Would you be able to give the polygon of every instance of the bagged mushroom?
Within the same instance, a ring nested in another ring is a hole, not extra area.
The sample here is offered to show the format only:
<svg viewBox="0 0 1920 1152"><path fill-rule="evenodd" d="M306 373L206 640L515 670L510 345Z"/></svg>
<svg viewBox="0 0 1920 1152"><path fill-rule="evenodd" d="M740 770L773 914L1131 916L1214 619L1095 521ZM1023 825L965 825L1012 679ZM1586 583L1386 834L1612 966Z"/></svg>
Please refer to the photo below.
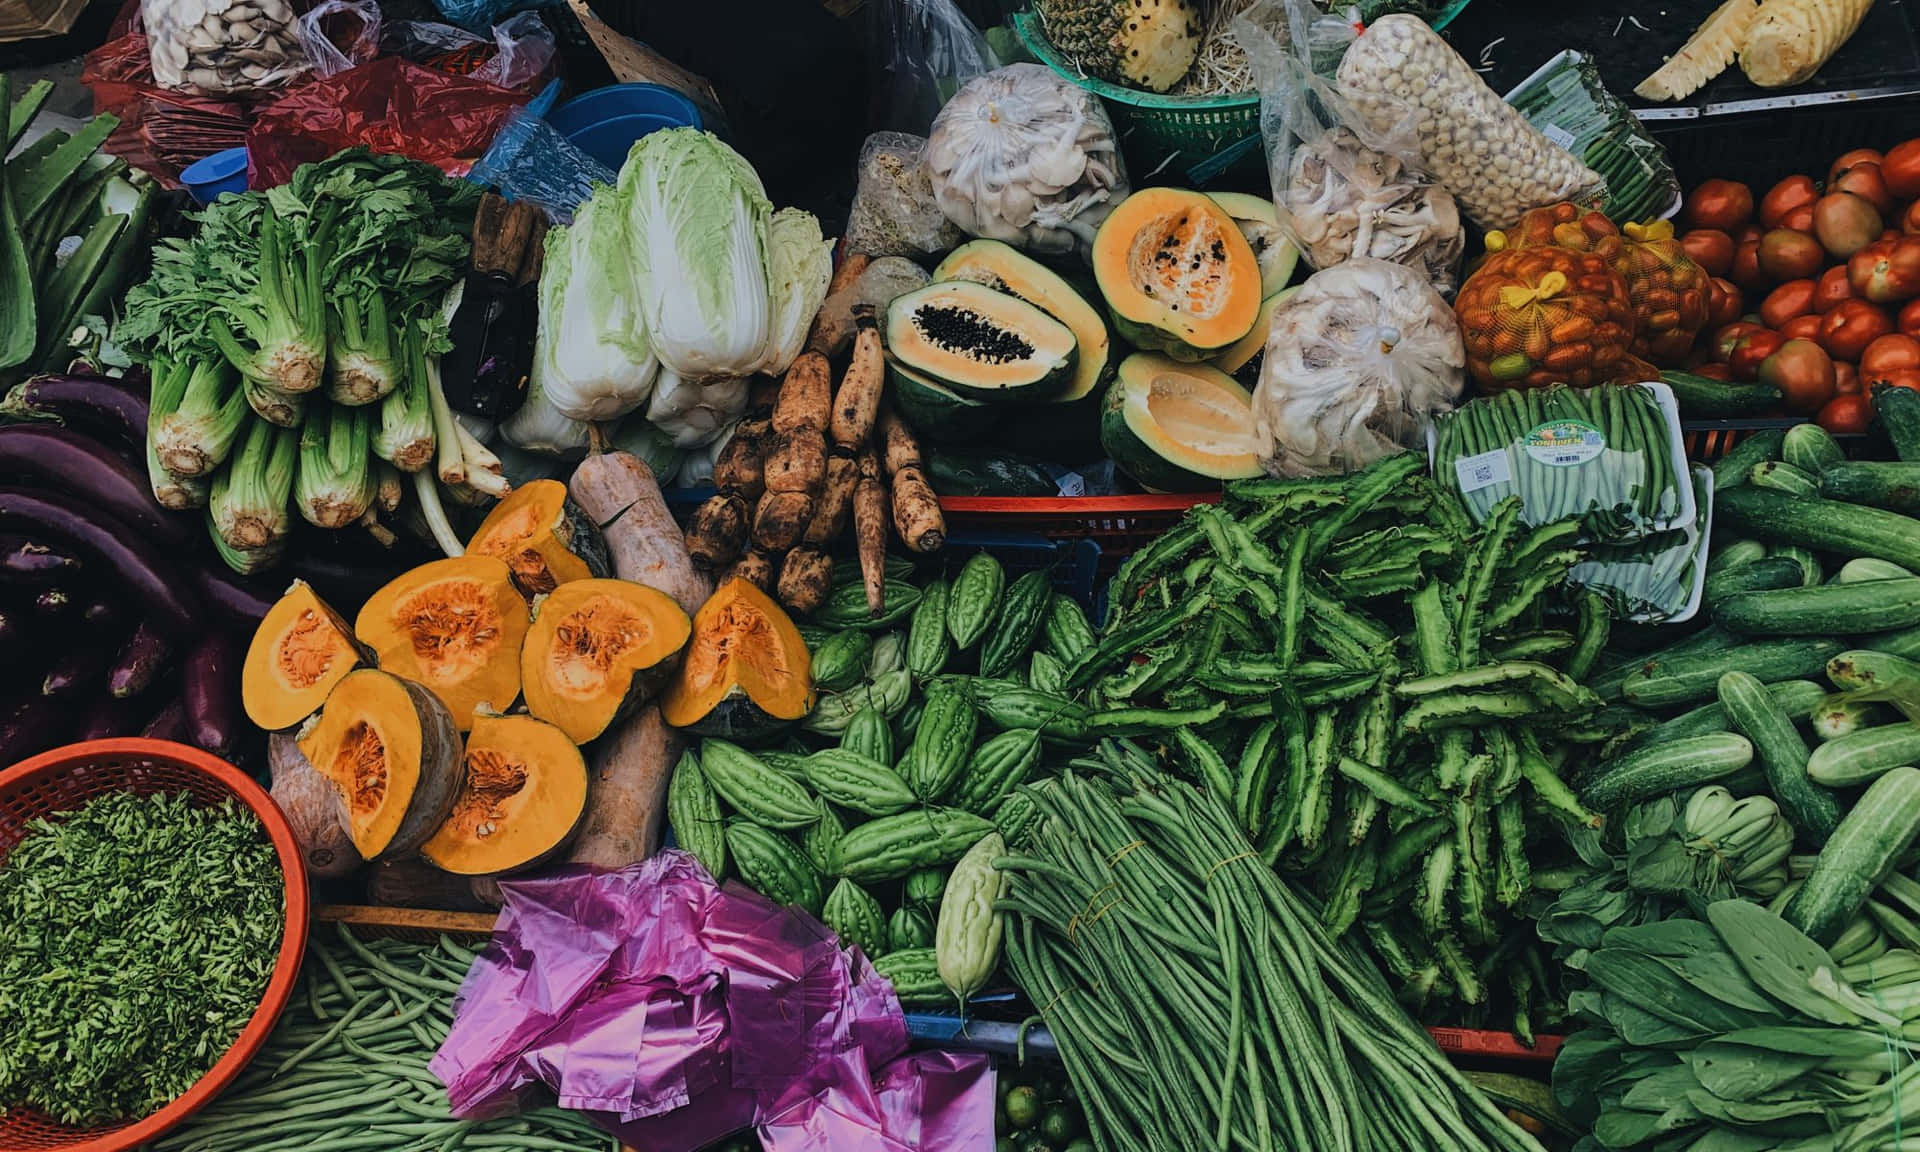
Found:
<svg viewBox="0 0 1920 1152"><path fill-rule="evenodd" d="M1281 227L1316 269L1327 269L1351 258L1379 259L1412 267L1444 294L1455 286L1465 245L1464 229L1455 199L1419 167L1417 153L1402 141L1376 134L1315 69L1320 42L1327 39L1324 14L1295 0L1261 0L1236 17L1232 32L1247 54L1262 94L1261 125Z"/></svg>
<svg viewBox="0 0 1920 1152"><path fill-rule="evenodd" d="M297 34L295 13L287 0L143 0L142 15L155 81L163 87L217 94L275 88L307 70L310 64Z"/></svg>
<svg viewBox="0 0 1920 1152"><path fill-rule="evenodd" d="M969 235L996 239L1039 253L1089 252L1096 227L1129 190L1113 126L1097 97L1037 64L1013 64L972 79L953 96L934 120L924 156L934 196L945 216Z"/></svg>
<svg viewBox="0 0 1920 1152"><path fill-rule="evenodd" d="M1274 312L1253 407L1263 466L1270 475L1293 477L1354 471L1396 451L1419 446L1432 413L1450 409L1462 390L1465 357L1459 326L1445 299L1415 270L1382 260L1354 259L1315 274Z"/></svg>

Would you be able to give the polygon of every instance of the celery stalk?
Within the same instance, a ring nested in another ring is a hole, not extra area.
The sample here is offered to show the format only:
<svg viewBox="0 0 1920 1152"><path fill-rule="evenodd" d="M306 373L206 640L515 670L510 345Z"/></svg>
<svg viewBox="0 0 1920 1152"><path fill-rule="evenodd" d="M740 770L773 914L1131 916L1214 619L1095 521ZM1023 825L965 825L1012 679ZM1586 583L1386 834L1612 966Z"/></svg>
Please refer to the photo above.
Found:
<svg viewBox="0 0 1920 1152"><path fill-rule="evenodd" d="M364 310L359 297L350 290L333 295L333 321L328 348L330 375L327 394L337 404L358 405L374 403L393 392L402 373L396 361L391 322L385 294L377 286L367 293Z"/></svg>
<svg viewBox="0 0 1920 1152"><path fill-rule="evenodd" d="M242 389L248 404L263 421L285 428L297 428L304 419L306 404L305 394L283 392L251 377L243 377Z"/></svg>
<svg viewBox="0 0 1920 1152"><path fill-rule="evenodd" d="M376 486L376 502L378 509L390 513L398 510L404 497L403 477L400 471L389 462L378 458L375 462Z"/></svg>
<svg viewBox="0 0 1920 1152"><path fill-rule="evenodd" d="M216 516L210 505L207 519L210 537L217 553L230 569L242 575L251 575L277 564L284 555L285 545L284 539L258 549L235 549L223 538L219 530ZM217 477L215 483L216 487L221 483Z"/></svg>
<svg viewBox="0 0 1920 1152"><path fill-rule="evenodd" d="M150 483L156 502L169 509L183 510L206 505L210 487L204 479L179 477L165 468L156 447L162 425L175 415L189 386L194 366L156 361L150 365L151 384L150 388L148 433L145 452Z"/></svg>
<svg viewBox="0 0 1920 1152"><path fill-rule="evenodd" d="M293 498L303 518L320 528L338 529L351 524L365 514L375 497L375 481L369 454L373 415L367 408L332 405L325 419L309 419L301 435Z"/></svg>
<svg viewBox="0 0 1920 1152"><path fill-rule="evenodd" d="M163 465L179 478L205 476L225 460L249 419L248 393L241 387L237 376L224 361L194 362L178 408L158 418L151 440Z"/></svg>
<svg viewBox="0 0 1920 1152"><path fill-rule="evenodd" d="M410 333L403 340L408 354L408 370L399 387L382 401L379 426L373 437L373 452L380 458L394 464L403 471L414 472L426 467L433 457L435 442L433 411L428 392L429 384L419 337Z"/></svg>
<svg viewBox="0 0 1920 1152"><path fill-rule="evenodd" d="M218 534L231 548L257 551L285 538L291 527L288 504L291 495L300 436L296 431L258 421L252 422L244 445L214 479L208 505Z"/></svg>
<svg viewBox="0 0 1920 1152"><path fill-rule="evenodd" d="M419 506L432 537L448 558L464 556L464 546L447 517L436 480L430 473L423 470L415 474L414 481Z"/></svg>

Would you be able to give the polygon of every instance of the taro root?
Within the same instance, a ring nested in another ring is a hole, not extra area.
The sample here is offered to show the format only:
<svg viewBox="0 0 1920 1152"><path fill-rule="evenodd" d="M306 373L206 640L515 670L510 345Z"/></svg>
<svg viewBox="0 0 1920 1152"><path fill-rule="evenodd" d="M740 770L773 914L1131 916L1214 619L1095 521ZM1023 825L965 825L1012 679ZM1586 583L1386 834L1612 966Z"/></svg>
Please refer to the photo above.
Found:
<svg viewBox="0 0 1920 1152"><path fill-rule="evenodd" d="M498 711L511 706L520 693L521 648L529 626L527 605L513 583L506 562L494 557L466 556L424 564L389 583L370 597L355 621L355 635L376 653L380 668L428 687L445 703L462 732L471 727L476 711L484 706Z"/></svg>
<svg viewBox="0 0 1920 1152"><path fill-rule="evenodd" d="M467 554L498 557L507 563L515 583L527 598L548 593L565 582L608 576L611 572L605 541L596 525L569 496L566 486L558 480L542 479L522 484L495 505L467 545Z"/></svg>
<svg viewBox="0 0 1920 1152"><path fill-rule="evenodd" d="M465 780L459 732L446 706L424 687L379 670L361 668L340 680L319 717L298 739L298 750L332 788L340 805L339 816L361 858L370 860L417 851L445 821Z"/></svg>
<svg viewBox="0 0 1920 1152"><path fill-rule="evenodd" d="M577 745L591 741L656 690L690 635L690 619L667 594L627 580L586 580L567 583L535 603L535 617L521 652L521 680L529 713L560 728Z"/></svg>
<svg viewBox="0 0 1920 1152"><path fill-rule="evenodd" d="M330 879L349 874L364 862L342 817L340 797L327 779L307 761L292 735L278 731L269 737L268 748L272 800L285 816L299 846L309 874Z"/></svg>
<svg viewBox="0 0 1920 1152"><path fill-rule="evenodd" d="M576 743L556 726L528 716L484 716L477 718L465 748L465 782L445 821L419 851L428 862L450 873L469 876L497 875L533 866L551 857L572 838L587 808L587 768Z"/></svg>
<svg viewBox="0 0 1920 1152"><path fill-rule="evenodd" d="M273 732L296 727L321 708L333 686L363 662L364 652L345 621L325 604L305 581L295 580L284 596L273 605L254 632L242 669L242 698L248 718L260 728Z"/></svg>
<svg viewBox="0 0 1920 1152"><path fill-rule="evenodd" d="M668 725L728 739L745 739L761 735L808 714L814 701L810 656L806 643L784 611L755 584L738 578L726 580L696 614L686 655L660 706Z"/></svg>

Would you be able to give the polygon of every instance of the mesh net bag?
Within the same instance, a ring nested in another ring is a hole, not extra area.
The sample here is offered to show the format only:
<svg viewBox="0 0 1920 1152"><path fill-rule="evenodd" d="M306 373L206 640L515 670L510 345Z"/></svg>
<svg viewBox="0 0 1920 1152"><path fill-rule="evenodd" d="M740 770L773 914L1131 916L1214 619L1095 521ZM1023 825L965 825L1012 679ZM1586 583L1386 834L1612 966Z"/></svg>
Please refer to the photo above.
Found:
<svg viewBox="0 0 1920 1152"><path fill-rule="evenodd" d="M1548 245L1508 249L1492 252L1461 288L1454 305L1461 322L1469 374L1483 389L1536 388L1562 382L1579 388L1614 380L1637 365L1630 355L1635 321L1626 283L1603 254Z"/></svg>

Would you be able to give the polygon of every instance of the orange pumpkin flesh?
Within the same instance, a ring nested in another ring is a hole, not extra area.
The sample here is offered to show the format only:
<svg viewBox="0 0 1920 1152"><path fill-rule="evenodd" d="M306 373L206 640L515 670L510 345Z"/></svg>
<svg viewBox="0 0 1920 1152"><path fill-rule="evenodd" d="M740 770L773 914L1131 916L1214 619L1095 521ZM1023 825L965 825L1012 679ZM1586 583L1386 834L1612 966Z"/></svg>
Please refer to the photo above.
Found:
<svg viewBox="0 0 1920 1152"><path fill-rule="evenodd" d="M554 725L526 716L482 716L477 719L466 743L466 782L444 823L419 851L429 862L450 873L469 876L494 875L529 867L545 860L569 841L586 812L587 767L574 741Z"/></svg>
<svg viewBox="0 0 1920 1152"><path fill-rule="evenodd" d="M362 662L362 652L346 622L320 599L306 582L297 580L261 621L252 638L242 671L242 702L250 720L263 730L276 731L296 727L321 707L333 687Z"/></svg>
<svg viewBox="0 0 1920 1152"><path fill-rule="evenodd" d="M465 774L457 731L446 707L426 689L381 671L363 668L346 676L336 685L318 719L298 739L299 752L329 783L342 804L342 820L361 858L368 860L417 850L444 821L463 784Z"/></svg>
<svg viewBox="0 0 1920 1152"><path fill-rule="evenodd" d="M607 576L610 572L606 546L597 527L570 499L566 486L558 480L544 479L521 484L495 505L467 545L468 554L498 557L508 564L516 584L528 598L550 592L566 582Z"/></svg>
<svg viewBox="0 0 1920 1152"><path fill-rule="evenodd" d="M536 602L534 620L522 650L521 679L529 713L558 727L578 745L593 740L659 684L659 678L645 674L668 663L687 642L692 625L677 603L660 591L630 581L595 579L569 582Z"/></svg>
<svg viewBox="0 0 1920 1152"><path fill-rule="evenodd" d="M809 649L792 622L774 601L749 582L735 577L724 582L695 614L691 639L680 668L663 699L661 712L668 725L710 735L747 739L807 715L814 703Z"/></svg>
<svg viewBox="0 0 1920 1152"><path fill-rule="evenodd" d="M521 650L529 625L527 608L503 561L494 557L466 556L427 563L393 580L369 598L355 621L355 635L375 652L380 668L427 687L447 705L461 731L468 731L478 708L502 710L511 706L520 693Z"/></svg>

